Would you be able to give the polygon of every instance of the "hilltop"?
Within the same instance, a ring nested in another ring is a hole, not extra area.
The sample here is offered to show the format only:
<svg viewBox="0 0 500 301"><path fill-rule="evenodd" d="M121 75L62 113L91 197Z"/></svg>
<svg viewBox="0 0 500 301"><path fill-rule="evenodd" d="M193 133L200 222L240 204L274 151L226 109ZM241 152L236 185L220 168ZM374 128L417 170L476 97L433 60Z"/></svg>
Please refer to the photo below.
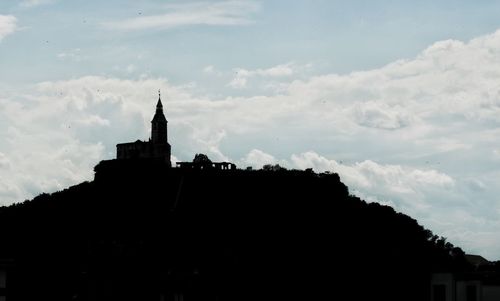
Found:
<svg viewBox="0 0 500 301"><path fill-rule="evenodd" d="M270 300L327 298L334 299L347 293L351 300L377 299L394 300L428 300L430 295L429 284L431 272L464 270L468 268L462 251L421 226L412 218L380 204L366 202L352 195L336 174L281 169L255 170L229 170L169 168L166 163L156 160L106 160L97 165L95 179L52 194L42 194L32 200L0 208L0 227L3 231L0 247L0 258L13 259L14 265L10 293L15 299L86 300Z"/></svg>

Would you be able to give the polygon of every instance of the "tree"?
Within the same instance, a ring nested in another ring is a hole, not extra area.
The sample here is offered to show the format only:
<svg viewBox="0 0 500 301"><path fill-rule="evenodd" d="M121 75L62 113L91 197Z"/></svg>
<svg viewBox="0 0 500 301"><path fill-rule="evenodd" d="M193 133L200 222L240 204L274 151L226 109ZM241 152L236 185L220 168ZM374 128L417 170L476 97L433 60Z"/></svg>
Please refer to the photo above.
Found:
<svg viewBox="0 0 500 301"><path fill-rule="evenodd" d="M211 164L212 162L208 157L207 155L203 154L199 153L201 154L196 154L193 160L193 163L204 164Z"/></svg>
<svg viewBox="0 0 500 301"><path fill-rule="evenodd" d="M273 164L267 164L263 166L262 170L267 171L279 171L286 170L283 166L282 168L279 164L271 165Z"/></svg>

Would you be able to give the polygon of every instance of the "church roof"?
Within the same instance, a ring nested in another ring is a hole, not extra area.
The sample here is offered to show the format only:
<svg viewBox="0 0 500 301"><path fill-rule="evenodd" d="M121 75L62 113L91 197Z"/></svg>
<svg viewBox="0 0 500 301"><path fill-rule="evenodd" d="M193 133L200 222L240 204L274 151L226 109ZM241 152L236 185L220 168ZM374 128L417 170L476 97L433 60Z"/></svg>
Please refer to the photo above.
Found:
<svg viewBox="0 0 500 301"><path fill-rule="evenodd" d="M160 93L159 94L159 98L156 107L156 111L154 116L152 120L152 122L167 122L165 115L164 117L163 109L163 105L162 105Z"/></svg>
<svg viewBox="0 0 500 301"><path fill-rule="evenodd" d="M121 143L117 144L117 146L132 145L145 144L149 144L149 142L147 141L135 140L137 141L131 142Z"/></svg>

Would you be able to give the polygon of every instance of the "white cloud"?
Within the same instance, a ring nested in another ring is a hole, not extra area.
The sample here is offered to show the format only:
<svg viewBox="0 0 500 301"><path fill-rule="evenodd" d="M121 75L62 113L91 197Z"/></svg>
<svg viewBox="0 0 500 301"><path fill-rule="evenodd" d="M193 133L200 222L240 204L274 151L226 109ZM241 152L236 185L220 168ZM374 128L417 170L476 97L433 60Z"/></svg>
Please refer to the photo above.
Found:
<svg viewBox="0 0 500 301"><path fill-rule="evenodd" d="M129 64L126 69L127 73L132 73L136 70L136 66L132 64Z"/></svg>
<svg viewBox="0 0 500 301"><path fill-rule="evenodd" d="M6 155L0 152L0 169L8 169L10 166L10 161L6 156Z"/></svg>
<svg viewBox="0 0 500 301"><path fill-rule="evenodd" d="M55 3L55 0L25 0L20 3L20 5L21 7L30 8L43 5Z"/></svg>
<svg viewBox="0 0 500 301"><path fill-rule="evenodd" d="M80 123L86 126L90 126L94 125L101 126L108 126L110 125L110 121L101 117L98 115L90 115L86 117L78 120L75 120L75 122Z"/></svg>
<svg viewBox="0 0 500 301"><path fill-rule="evenodd" d="M215 72L215 67L213 65L209 65L203 68L203 72L206 73L210 74Z"/></svg>
<svg viewBox="0 0 500 301"><path fill-rule="evenodd" d="M450 176L433 169L423 170L416 168L406 167L399 165L382 165L370 160L366 160L350 165L341 164L334 160L330 160L311 151L297 155L292 155L291 160L294 165L301 169L312 168L319 172L330 171L339 173L346 184L355 190L362 190L366 194L378 197L382 199L411 201L405 204L399 204L404 211L412 208L404 208L404 206L412 206L416 201L421 207L425 201L425 192L428 187L435 187L445 189L451 189L456 183Z"/></svg>
<svg viewBox="0 0 500 301"><path fill-rule="evenodd" d="M279 65L265 69L259 69L252 71L247 71L245 70L247 74L247 76L254 74L262 76L273 77L275 77L290 76L294 74L293 64L291 63L287 63L289 64Z"/></svg>
<svg viewBox="0 0 500 301"><path fill-rule="evenodd" d="M406 113L400 106L391 107L384 103L378 103L369 101L363 104L357 104L352 107L354 118L358 124L369 127L384 129L397 129L405 126L410 123L410 114Z"/></svg>
<svg viewBox="0 0 500 301"><path fill-rule="evenodd" d="M205 153L214 161L232 161L225 155L224 155L220 149L220 144L227 134L225 130L220 130L214 131L208 128L193 128L191 137L196 148L203 151Z"/></svg>
<svg viewBox="0 0 500 301"><path fill-rule="evenodd" d="M76 48L66 52L62 52L57 54L57 56L59 59L66 60L70 60L74 61L79 62L85 59L85 58L82 54L82 52L80 48Z"/></svg>
<svg viewBox="0 0 500 301"><path fill-rule="evenodd" d="M13 33L17 30L18 26L17 25L17 19L15 16L9 15L0 15L0 41L7 36Z"/></svg>
<svg viewBox="0 0 500 301"><path fill-rule="evenodd" d="M289 63L275 66L265 69L261 69L249 70L242 68L237 68L233 70L235 76L228 85L233 88L237 89L246 88L247 84L249 78L258 77L267 78L265 79L273 78L288 77L293 76L299 66L291 62Z"/></svg>
<svg viewBox="0 0 500 301"><path fill-rule="evenodd" d="M204 2L166 5L167 12L163 14L136 17L118 21L107 22L103 24L107 29L124 30L135 30L156 28L161 29L170 29L183 26L204 25L208 25L212 26L217 25L221 26L236 25L246 25L252 23L250 16L251 13L255 12L259 9L259 5L253 1L223 1L219 2Z"/></svg>
<svg viewBox="0 0 500 301"><path fill-rule="evenodd" d="M245 77L240 76L236 76L228 85L229 86L236 89L245 88L247 84L247 78Z"/></svg>
<svg viewBox="0 0 500 301"><path fill-rule="evenodd" d="M240 164L244 164L246 166L250 166L256 168L263 168L261 167L267 164L276 164L277 161L273 156L262 151L257 149L253 149L242 159Z"/></svg>
<svg viewBox="0 0 500 301"><path fill-rule="evenodd" d="M219 78L225 76L225 73L217 69L215 66L211 65L206 65L202 70L203 74L207 77L205 78L214 79L215 77Z"/></svg>

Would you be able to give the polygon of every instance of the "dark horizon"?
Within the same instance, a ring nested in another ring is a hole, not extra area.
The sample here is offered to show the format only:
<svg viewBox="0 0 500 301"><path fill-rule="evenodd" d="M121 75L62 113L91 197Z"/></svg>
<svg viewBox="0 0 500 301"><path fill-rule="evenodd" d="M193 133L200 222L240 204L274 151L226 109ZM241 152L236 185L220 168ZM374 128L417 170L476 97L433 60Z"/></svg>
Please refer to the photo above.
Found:
<svg viewBox="0 0 500 301"><path fill-rule="evenodd" d="M7 271L7 289L0 289L0 296L6 292L7 300L29 300L34 298L64 300L71 296L77 300L186 300L268 300L315 297L343 297L339 290L350 288L352 300L363 300L370 297L398 300L429 300L435 287L430 284L433 273L470 273L476 270L466 259L462 250L421 226L412 218L375 203L367 203L351 195L337 174L317 174L311 171L287 170L271 165L262 170L218 169L201 154L191 167L172 168L163 160L156 158L119 159L103 161L95 167L96 179L50 195L44 194L23 203L0 208L0 227L8 230L0 241L0 279L3 271ZM365 290L354 290L359 285L363 285Z"/></svg>

